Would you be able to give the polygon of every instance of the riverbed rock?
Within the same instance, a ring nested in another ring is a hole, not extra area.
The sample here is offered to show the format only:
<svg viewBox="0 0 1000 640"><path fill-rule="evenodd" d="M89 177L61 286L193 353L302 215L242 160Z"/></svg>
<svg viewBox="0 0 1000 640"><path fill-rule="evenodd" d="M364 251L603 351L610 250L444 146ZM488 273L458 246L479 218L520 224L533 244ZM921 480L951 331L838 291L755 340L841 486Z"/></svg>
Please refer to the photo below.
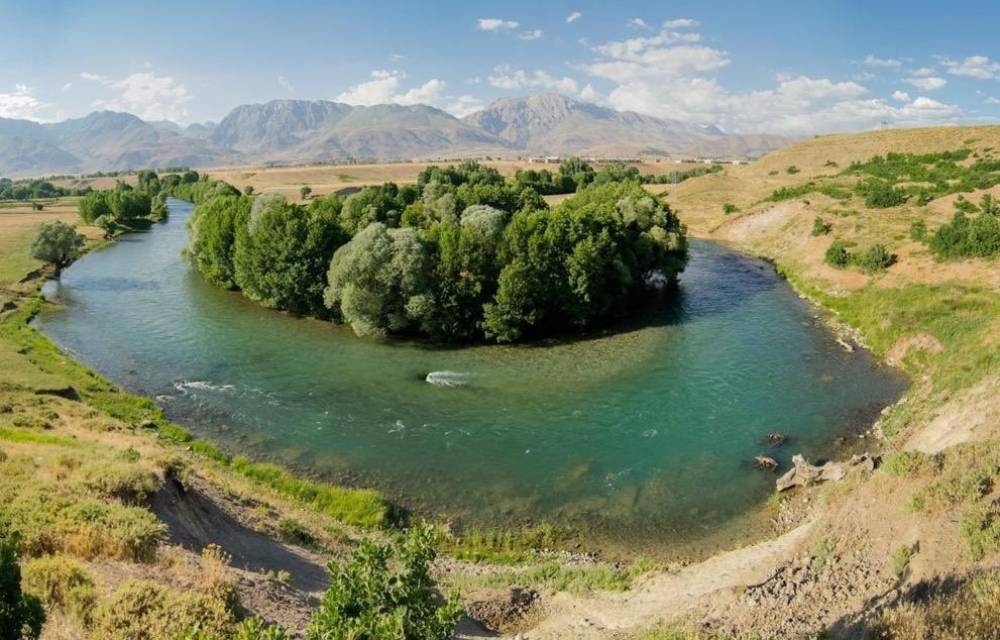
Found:
<svg viewBox="0 0 1000 640"><path fill-rule="evenodd" d="M759 455L754 458L755 465L761 470L776 471L779 466L778 462L774 459L768 456Z"/></svg>
<svg viewBox="0 0 1000 640"><path fill-rule="evenodd" d="M870 471L875 468L875 460L871 455L866 453L859 455L853 455L849 460L838 462L830 461L820 466L809 464L800 453L792 457L793 468L776 480L776 489L780 492L798 486L808 486L816 483L842 480L853 468L861 468Z"/></svg>
<svg viewBox="0 0 1000 640"><path fill-rule="evenodd" d="M786 439L785 434L778 432L772 432L767 434L767 441L770 446L776 447L780 446L785 443Z"/></svg>

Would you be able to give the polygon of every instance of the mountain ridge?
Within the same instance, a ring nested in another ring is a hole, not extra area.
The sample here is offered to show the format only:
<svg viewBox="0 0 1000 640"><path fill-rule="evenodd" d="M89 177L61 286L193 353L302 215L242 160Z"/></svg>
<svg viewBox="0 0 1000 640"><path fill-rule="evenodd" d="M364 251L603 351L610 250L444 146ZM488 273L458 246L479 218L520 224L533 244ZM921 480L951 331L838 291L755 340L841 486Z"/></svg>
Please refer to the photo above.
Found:
<svg viewBox="0 0 1000 640"><path fill-rule="evenodd" d="M737 159L752 158L789 143L790 139L768 135L731 135L714 128L615 110L558 94L550 93L494 100L482 110L460 119L434 106L385 104L358 106L327 100L282 99L236 106L219 123L196 123L186 126L168 121L146 121L128 112L96 111L82 117L52 123L0 118L0 175L36 175L176 166L212 166L236 164L335 162L356 159L391 161L492 156L511 157L530 155L577 155L612 158L689 155Z"/></svg>

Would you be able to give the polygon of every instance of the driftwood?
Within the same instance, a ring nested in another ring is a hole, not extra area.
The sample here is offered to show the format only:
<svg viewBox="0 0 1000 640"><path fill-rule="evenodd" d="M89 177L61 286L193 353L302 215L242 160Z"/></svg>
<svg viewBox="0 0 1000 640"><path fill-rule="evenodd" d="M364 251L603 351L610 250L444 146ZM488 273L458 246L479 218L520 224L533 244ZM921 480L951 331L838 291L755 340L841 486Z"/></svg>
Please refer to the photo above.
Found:
<svg viewBox="0 0 1000 640"><path fill-rule="evenodd" d="M807 486L821 482L842 480L852 468L862 468L870 471L875 469L875 461L873 457L867 453L860 455L853 455L848 461L836 462L831 461L819 466L808 464L800 453L792 457L793 468L776 480L776 489L780 492L798 486Z"/></svg>

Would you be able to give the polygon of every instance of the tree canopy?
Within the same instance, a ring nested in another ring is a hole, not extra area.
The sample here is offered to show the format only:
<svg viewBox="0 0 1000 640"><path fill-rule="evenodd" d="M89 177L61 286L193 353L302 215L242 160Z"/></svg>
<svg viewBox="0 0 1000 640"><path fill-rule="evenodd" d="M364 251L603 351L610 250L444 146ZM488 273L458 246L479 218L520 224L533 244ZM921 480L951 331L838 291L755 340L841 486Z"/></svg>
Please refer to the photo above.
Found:
<svg viewBox="0 0 1000 640"><path fill-rule="evenodd" d="M37 235L30 246L29 251L31 257L53 265L58 272L70 264L79 254L86 239L72 227L58 220L52 220L42 224Z"/></svg>
<svg viewBox="0 0 1000 640"><path fill-rule="evenodd" d="M637 173L621 166L595 172L585 162L573 160L560 167L561 180L571 181L580 191L550 210L537 189L540 179L506 179L494 169L472 162L446 167L429 167L420 173L416 185L367 187L352 195L314 197L305 205L292 204L274 193L251 197L223 183L202 179L173 186L172 191L199 203L190 224L190 256L207 280L219 286L238 289L264 306L346 322L359 336L419 335L447 341L491 340L505 342L584 329L623 318L659 283L673 281L685 266L687 253L685 230L666 203L642 189Z"/></svg>

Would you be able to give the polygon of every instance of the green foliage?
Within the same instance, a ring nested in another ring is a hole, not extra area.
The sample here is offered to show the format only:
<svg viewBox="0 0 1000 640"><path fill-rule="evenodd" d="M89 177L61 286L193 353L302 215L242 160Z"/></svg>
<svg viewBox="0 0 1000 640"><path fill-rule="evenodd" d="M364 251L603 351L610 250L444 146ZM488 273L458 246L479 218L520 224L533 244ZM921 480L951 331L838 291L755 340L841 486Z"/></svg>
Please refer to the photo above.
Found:
<svg viewBox="0 0 1000 640"><path fill-rule="evenodd" d="M373 490L350 489L323 484L297 478L275 465L264 463L253 463L243 456L238 456L232 459L231 467L244 476L301 502L347 524L368 528L379 528L388 523L388 506L380 495Z"/></svg>
<svg viewBox="0 0 1000 640"><path fill-rule="evenodd" d="M74 228L58 220L51 220L43 223L40 227L37 235L31 245L29 251L31 257L53 265L57 271L69 265L79 254L84 244L85 240L83 236L76 232Z"/></svg>
<svg viewBox="0 0 1000 640"><path fill-rule="evenodd" d="M0 178L0 200L10 200L25 201L35 199L53 198L71 195L83 195L90 189L82 190L74 190L55 186L50 181L40 179L12 180L8 178Z"/></svg>
<svg viewBox="0 0 1000 640"><path fill-rule="evenodd" d="M0 640L34 640L39 637L45 620L45 614L40 600L35 596L22 593L21 570L19 563L17 544L9 538L0 537Z"/></svg>
<svg viewBox="0 0 1000 640"><path fill-rule="evenodd" d="M980 560L1000 550L1000 506L996 503L977 504L970 507L962 514L959 524L959 531L967 546L970 556L975 560Z"/></svg>
<svg viewBox="0 0 1000 640"><path fill-rule="evenodd" d="M912 221L909 231L910 238L915 241L922 241L926 238L927 230L926 222L922 219Z"/></svg>
<svg viewBox="0 0 1000 640"><path fill-rule="evenodd" d="M851 260L851 254L849 250L852 245L846 241L837 239L831 242L824 255L824 259L826 263L834 267L843 268L850 264Z"/></svg>
<svg viewBox="0 0 1000 640"><path fill-rule="evenodd" d="M816 216L814 219L811 231L812 236L828 235L832 229L832 225L824 221L820 216Z"/></svg>
<svg viewBox="0 0 1000 640"><path fill-rule="evenodd" d="M907 569L912 558L920 548L917 544L903 544L893 550L890 563L893 574L899 578L903 576Z"/></svg>
<svg viewBox="0 0 1000 640"><path fill-rule="evenodd" d="M872 179L860 182L855 188L859 195L864 196L866 208L888 208L902 205L906 202L909 196L904 190L896 188L890 183L882 180Z"/></svg>
<svg viewBox="0 0 1000 640"><path fill-rule="evenodd" d="M113 594L101 602L94 612L91 637L95 640L160 640L180 636L191 629L195 629L209 637L230 638L229 631L235 623L234 615L224 602L207 594L193 591L179 592L155 583L138 580L127 580Z"/></svg>
<svg viewBox="0 0 1000 640"><path fill-rule="evenodd" d="M981 258L992 258L1000 253L1000 217L986 213L980 213L974 218L969 218L960 210L955 212L951 221L939 227L929 241L929 246L936 258L944 260L976 257Z"/></svg>
<svg viewBox="0 0 1000 640"><path fill-rule="evenodd" d="M791 165L786 168L786 173L790 175L792 175L796 174L800 172L800 170L797 166L793 165Z"/></svg>
<svg viewBox="0 0 1000 640"><path fill-rule="evenodd" d="M462 612L455 598L439 602L429 568L435 557L435 536L432 527L415 527L393 546L379 544L369 540L363 541L344 566L329 565L331 584L310 623L306 636L307 640L351 640L361 638L372 640L451 640ZM398 561L398 569L392 569L393 560Z"/></svg>
<svg viewBox="0 0 1000 640"><path fill-rule="evenodd" d="M881 471L895 477L905 477L924 472L935 470L937 466L935 459L921 452L904 450L890 453L884 456L880 467Z"/></svg>
<svg viewBox="0 0 1000 640"><path fill-rule="evenodd" d="M653 281L672 282L686 263L685 230L669 208L639 187L637 169L627 165L606 165L598 172L576 158L562 163L557 176L548 171L520 173L509 185L495 169L472 162L446 167L428 167L419 174L417 187L390 184L367 188L343 200L336 196L312 199L308 207L293 206L274 194L257 197L247 214L248 198L235 196L204 198L202 191L218 189L206 181L172 187L176 191L186 189L199 205L191 223L190 256L208 280L220 286L237 288L264 305L348 323L360 335L419 334L441 340L493 339L502 342L566 329L564 317L578 330L624 316ZM538 193L574 184L576 189L594 182L551 212Z"/></svg>
<svg viewBox="0 0 1000 640"><path fill-rule="evenodd" d="M24 591L38 597L49 611L59 610L85 627L89 625L98 597L94 582L86 568L75 560L62 556L43 556L26 561L22 570Z"/></svg>
<svg viewBox="0 0 1000 640"><path fill-rule="evenodd" d="M854 263L867 273L873 273L887 269L890 266L895 262L895 255L891 254L884 245L878 243L870 247L855 257Z"/></svg>
<svg viewBox="0 0 1000 640"><path fill-rule="evenodd" d="M727 215L738 212L739 208L735 204L727 202L723 204L723 213Z"/></svg>
<svg viewBox="0 0 1000 640"><path fill-rule="evenodd" d="M302 200L307 200L312 193L312 188L307 185L305 185L300 188L300 196Z"/></svg>
<svg viewBox="0 0 1000 640"><path fill-rule="evenodd" d="M450 536L443 538L442 547L450 557L473 562L488 562L496 564L508 564L524 562L531 558L537 550L557 548L566 538L566 532L549 525L540 525L521 529L507 528L484 531L472 530L455 537Z"/></svg>
<svg viewBox="0 0 1000 640"><path fill-rule="evenodd" d="M495 573L479 581L483 586L497 588L518 585L529 585L546 589L577 594L599 591L626 591L633 587L635 580L653 569L653 565L647 561L640 558L629 564L617 566L602 564L574 566L558 561L550 561L522 570Z"/></svg>

